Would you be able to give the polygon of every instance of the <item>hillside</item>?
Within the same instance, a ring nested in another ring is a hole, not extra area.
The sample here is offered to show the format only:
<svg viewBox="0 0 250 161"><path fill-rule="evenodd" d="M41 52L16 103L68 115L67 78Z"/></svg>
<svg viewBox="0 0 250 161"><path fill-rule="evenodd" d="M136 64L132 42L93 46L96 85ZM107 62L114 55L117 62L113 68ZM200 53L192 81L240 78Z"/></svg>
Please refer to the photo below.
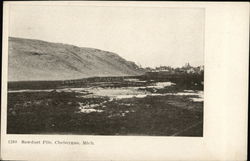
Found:
<svg viewBox="0 0 250 161"><path fill-rule="evenodd" d="M116 54L111 52L99 50L99 49L79 47L76 46L58 43L53 43L37 40L9 37L8 76L8 81L40 80L59 80L74 79L90 77L97 76L119 76L138 75L143 74L143 71L139 69L137 65L133 62L128 61Z"/></svg>

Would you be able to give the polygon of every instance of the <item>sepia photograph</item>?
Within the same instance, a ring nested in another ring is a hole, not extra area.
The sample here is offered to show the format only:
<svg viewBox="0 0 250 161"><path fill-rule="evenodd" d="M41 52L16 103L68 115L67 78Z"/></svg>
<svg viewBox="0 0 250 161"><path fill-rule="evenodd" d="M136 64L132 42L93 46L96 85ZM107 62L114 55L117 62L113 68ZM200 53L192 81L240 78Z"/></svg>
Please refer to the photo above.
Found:
<svg viewBox="0 0 250 161"><path fill-rule="evenodd" d="M204 51L204 9L198 8L191 9L179 8L97 7L65 6L12 6L10 12L10 26L8 42L8 101L7 134L54 134L125 135L172 136L203 136L203 107L204 63L203 59Z"/></svg>
<svg viewBox="0 0 250 161"><path fill-rule="evenodd" d="M1 115L1 127L0 160L72 160L76 161L85 160L138 160L148 160L152 161L161 160L182 161L199 160L203 161L214 160L222 161L235 160L244 161L247 157L247 142L249 54L249 3L213 2L200 2L104 1L15 1L3 3L3 11Z"/></svg>

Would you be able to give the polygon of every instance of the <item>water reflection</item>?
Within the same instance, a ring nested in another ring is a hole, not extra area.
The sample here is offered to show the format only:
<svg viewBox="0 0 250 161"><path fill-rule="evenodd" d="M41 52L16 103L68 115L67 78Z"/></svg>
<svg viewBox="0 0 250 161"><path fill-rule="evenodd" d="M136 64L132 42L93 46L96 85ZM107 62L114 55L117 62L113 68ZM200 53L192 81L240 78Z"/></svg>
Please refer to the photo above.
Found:
<svg viewBox="0 0 250 161"><path fill-rule="evenodd" d="M144 98L148 96L165 96L169 95L178 96L189 96L190 101L195 102L203 102L204 98L204 91L184 90L180 92L169 92L167 89L164 93L160 93L157 91L171 86L175 86L177 84L170 82L154 82L147 86L129 87L117 87L113 88L109 87L99 87L77 88L69 88L57 89L35 90L11 90L7 91L10 93L25 92L53 92L51 91L58 92L73 92L80 93L82 98L88 98L109 97L109 102L110 102L114 100L126 99L137 98ZM86 104L79 102L79 106L80 112L84 113L99 112L103 112L103 110L97 109L95 108L98 107L104 107L104 105L102 105L108 101L106 101L98 104ZM130 81L137 82L141 80L134 79L126 80L126 81ZM153 93L146 89L153 89ZM126 114L125 112L124 115Z"/></svg>

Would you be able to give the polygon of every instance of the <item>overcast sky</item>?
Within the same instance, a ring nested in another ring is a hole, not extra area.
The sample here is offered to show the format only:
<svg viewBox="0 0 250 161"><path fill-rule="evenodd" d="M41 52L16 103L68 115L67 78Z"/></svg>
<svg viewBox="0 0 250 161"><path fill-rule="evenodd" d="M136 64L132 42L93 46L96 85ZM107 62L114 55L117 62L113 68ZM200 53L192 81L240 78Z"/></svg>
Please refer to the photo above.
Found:
<svg viewBox="0 0 250 161"><path fill-rule="evenodd" d="M126 59L140 64L144 67L149 66L153 67L161 65L181 66L188 62L193 66L203 65L204 51L204 10L198 8L194 9L182 8L148 7L109 7L65 6L11 6L10 13L10 25L9 36L18 37L45 40L45 41L65 43L76 45L82 47L91 47L114 52Z"/></svg>

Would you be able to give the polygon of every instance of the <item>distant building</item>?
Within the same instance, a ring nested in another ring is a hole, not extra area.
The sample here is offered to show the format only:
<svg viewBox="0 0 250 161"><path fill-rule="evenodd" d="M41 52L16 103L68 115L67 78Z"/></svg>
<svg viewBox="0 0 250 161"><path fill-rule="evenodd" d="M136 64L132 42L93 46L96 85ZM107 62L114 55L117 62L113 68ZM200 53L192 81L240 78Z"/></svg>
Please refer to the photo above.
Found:
<svg viewBox="0 0 250 161"><path fill-rule="evenodd" d="M186 72L189 73L196 73L194 68L189 68L191 69L187 69Z"/></svg>
<svg viewBox="0 0 250 161"><path fill-rule="evenodd" d="M179 68L180 67L174 68L173 68L169 66L160 66L155 68L151 68L149 67L145 68L146 70L146 72L151 72L165 74L186 74L184 73L189 74L202 74L204 71L204 66L200 66L196 67L191 66L189 63L186 63L184 66Z"/></svg>

